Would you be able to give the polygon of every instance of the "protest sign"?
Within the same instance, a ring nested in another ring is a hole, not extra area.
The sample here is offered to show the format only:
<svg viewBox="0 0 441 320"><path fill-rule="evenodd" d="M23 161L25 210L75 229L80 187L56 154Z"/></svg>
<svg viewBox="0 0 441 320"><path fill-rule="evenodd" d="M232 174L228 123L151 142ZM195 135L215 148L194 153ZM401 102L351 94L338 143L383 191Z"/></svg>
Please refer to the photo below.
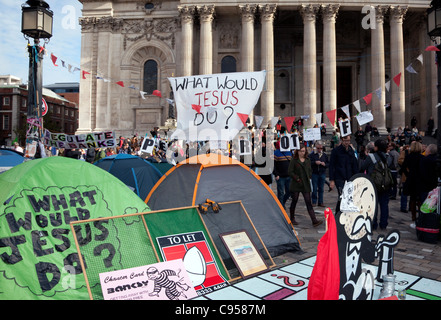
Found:
<svg viewBox="0 0 441 320"><path fill-rule="evenodd" d="M298 134L287 134L283 136L281 136L280 141L280 151L283 152L287 152L292 150L299 149L300 147L299 139Z"/></svg>
<svg viewBox="0 0 441 320"><path fill-rule="evenodd" d="M364 125L365 124L374 120L371 111L364 111L366 112L362 112L357 115L356 118L360 126Z"/></svg>
<svg viewBox="0 0 441 320"><path fill-rule="evenodd" d="M352 133L351 128L350 119L344 119L346 120L341 120L340 119L339 124L341 135L341 137L343 137L351 134Z"/></svg>
<svg viewBox="0 0 441 320"><path fill-rule="evenodd" d="M190 77L169 78L170 83L173 90L177 111L177 128L171 138L182 139L191 141L232 140L244 126L249 115L257 103L264 84L266 71L258 72L244 72L217 74L189 76Z"/></svg>
<svg viewBox="0 0 441 320"><path fill-rule="evenodd" d="M321 133L320 128L307 128L309 129L304 129L303 134L304 141L314 141L321 140Z"/></svg>
<svg viewBox="0 0 441 320"><path fill-rule="evenodd" d="M43 141L44 145L57 148L72 149L78 149L101 148L112 148L116 147L116 140L114 132L110 131L100 132L87 133L75 135L71 135L63 133L52 133L48 130L45 130Z"/></svg>

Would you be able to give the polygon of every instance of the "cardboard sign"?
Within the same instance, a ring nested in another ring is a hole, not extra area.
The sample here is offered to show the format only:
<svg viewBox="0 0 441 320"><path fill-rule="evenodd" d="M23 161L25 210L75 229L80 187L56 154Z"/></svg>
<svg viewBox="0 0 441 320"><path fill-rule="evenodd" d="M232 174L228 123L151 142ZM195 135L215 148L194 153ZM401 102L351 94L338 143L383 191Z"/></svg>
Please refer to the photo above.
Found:
<svg viewBox="0 0 441 320"><path fill-rule="evenodd" d="M362 112L357 115L356 118L360 126L364 125L365 124L374 120L373 116L371 112L372 111L364 111L366 112Z"/></svg>
<svg viewBox="0 0 441 320"><path fill-rule="evenodd" d="M287 152L293 150L300 149L300 147L299 138L297 134L287 134L283 136L281 136L280 141L280 151L283 152Z"/></svg>
<svg viewBox="0 0 441 320"><path fill-rule="evenodd" d="M145 138L140 149L141 152L146 152L144 153L152 154L155 144L155 143L154 139L150 139L146 137Z"/></svg>
<svg viewBox="0 0 441 320"><path fill-rule="evenodd" d="M174 139L182 139L192 141L221 140L228 141L232 140L244 126L249 115L257 103L265 81L266 71L258 72L242 72L202 75L174 78L168 78L174 93L177 111L177 128L171 137Z"/></svg>
<svg viewBox="0 0 441 320"><path fill-rule="evenodd" d="M350 119L346 119L344 120L340 120L339 123L340 130L341 136L342 137L349 135L352 133L351 128Z"/></svg>
<svg viewBox="0 0 441 320"><path fill-rule="evenodd" d="M105 300L187 300L198 296L193 287L187 272L186 271L182 260L173 260L144 266L102 273L99 274L103 296Z"/></svg>
<svg viewBox="0 0 441 320"><path fill-rule="evenodd" d="M307 128L309 129L304 129L303 134L304 141L316 141L321 140L321 133L320 128Z"/></svg>
<svg viewBox="0 0 441 320"><path fill-rule="evenodd" d="M111 148L116 147L117 144L114 132L110 131L102 132L97 132L74 135L70 135L63 133L52 133L48 130L45 130L43 141L44 145L53 147L57 148L74 149L104 148L110 147Z"/></svg>

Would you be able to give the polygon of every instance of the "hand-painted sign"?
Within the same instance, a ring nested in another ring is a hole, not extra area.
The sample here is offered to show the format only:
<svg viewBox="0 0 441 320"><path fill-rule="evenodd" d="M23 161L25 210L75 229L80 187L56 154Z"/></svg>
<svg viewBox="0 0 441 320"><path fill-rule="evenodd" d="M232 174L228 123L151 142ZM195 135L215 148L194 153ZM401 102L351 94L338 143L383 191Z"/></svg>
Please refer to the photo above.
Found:
<svg viewBox="0 0 441 320"><path fill-rule="evenodd" d="M177 127L172 138L194 141L221 140L229 141L233 139L246 123L248 116L257 103L264 84L266 71L258 72L245 72L190 76L190 77L169 78L175 99L177 111Z"/></svg>
<svg viewBox="0 0 441 320"><path fill-rule="evenodd" d="M72 149L80 149L116 147L116 140L114 132L111 131L87 133L75 135L70 135L63 133L52 133L46 129L42 140L44 145L53 147L57 148Z"/></svg>

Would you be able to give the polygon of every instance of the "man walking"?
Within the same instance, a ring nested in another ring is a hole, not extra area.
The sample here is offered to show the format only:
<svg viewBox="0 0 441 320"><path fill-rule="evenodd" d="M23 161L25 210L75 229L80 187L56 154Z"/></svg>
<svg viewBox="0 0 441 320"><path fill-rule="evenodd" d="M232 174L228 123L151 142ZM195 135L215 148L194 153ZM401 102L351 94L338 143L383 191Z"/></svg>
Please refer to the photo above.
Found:
<svg viewBox="0 0 441 320"><path fill-rule="evenodd" d="M312 194L312 203L315 207L318 202L318 206L323 207L324 205L323 200L324 186L326 178L326 169L328 168L329 164L328 156L324 152L322 143L318 141L315 144L315 150L309 156L311 161L312 173L312 183L313 187Z"/></svg>

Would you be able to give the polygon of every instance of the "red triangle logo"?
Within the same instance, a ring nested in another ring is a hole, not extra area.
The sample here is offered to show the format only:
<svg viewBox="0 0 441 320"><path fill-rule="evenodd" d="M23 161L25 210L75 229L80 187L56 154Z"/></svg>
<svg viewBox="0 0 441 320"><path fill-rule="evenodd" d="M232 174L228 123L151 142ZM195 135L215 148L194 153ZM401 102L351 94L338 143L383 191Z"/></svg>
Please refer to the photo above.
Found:
<svg viewBox="0 0 441 320"><path fill-rule="evenodd" d="M192 104L192 109L196 111L198 113L202 113L200 111L201 107L202 106L198 105Z"/></svg>

